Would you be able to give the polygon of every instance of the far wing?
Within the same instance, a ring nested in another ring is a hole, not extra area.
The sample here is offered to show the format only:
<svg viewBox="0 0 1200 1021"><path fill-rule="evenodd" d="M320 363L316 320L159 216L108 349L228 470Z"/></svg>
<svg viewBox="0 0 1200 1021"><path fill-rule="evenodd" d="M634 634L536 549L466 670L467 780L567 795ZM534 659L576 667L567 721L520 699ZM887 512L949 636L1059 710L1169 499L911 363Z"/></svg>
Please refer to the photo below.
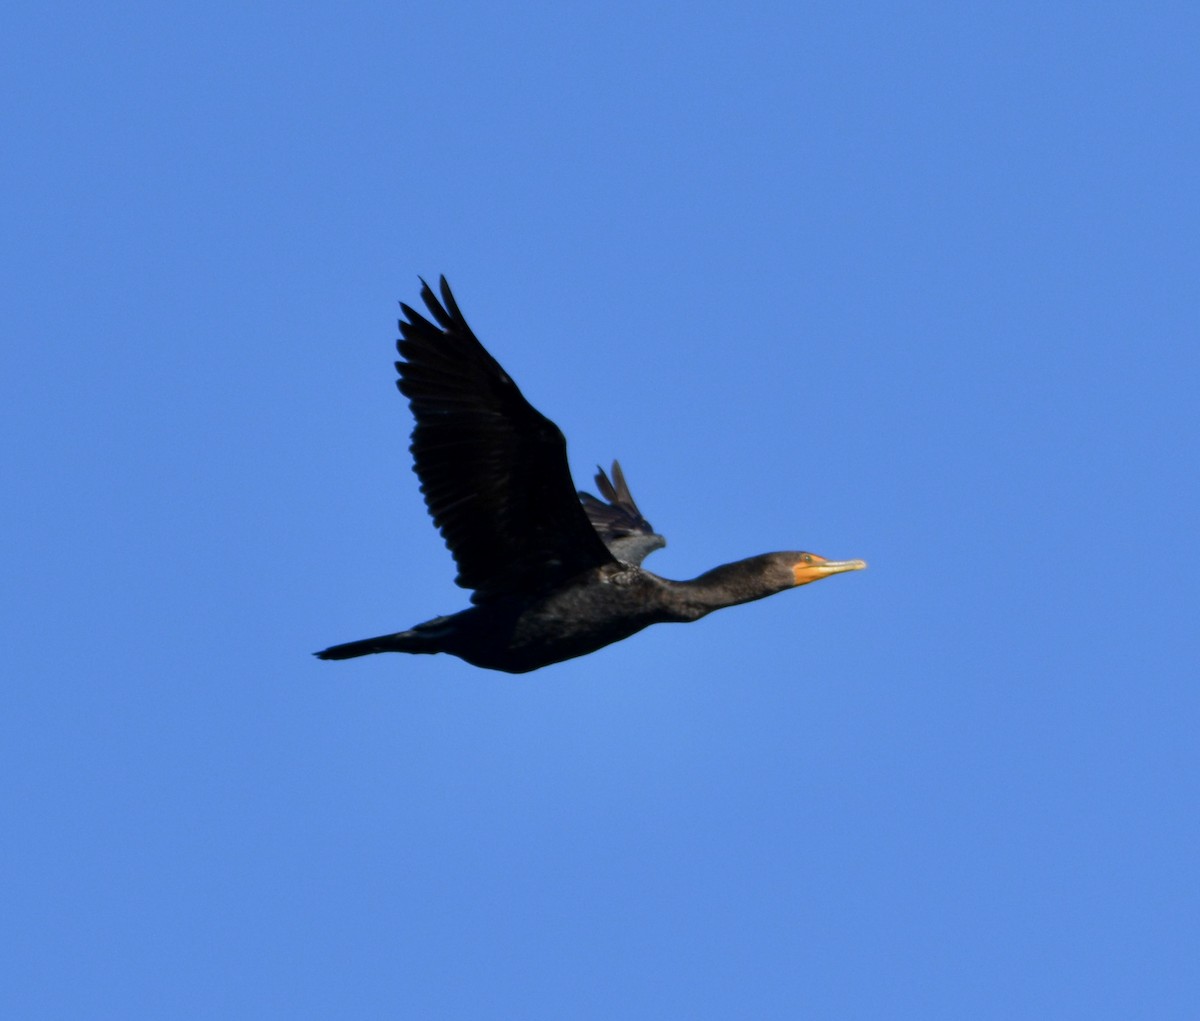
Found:
<svg viewBox="0 0 1200 1021"><path fill-rule="evenodd" d="M649 553L666 546L666 540L654 531L653 526L644 518L633 500L619 463L614 460L612 467L612 482L600 467L594 480L604 500L580 491L579 496L590 523L614 557L628 564L639 565Z"/></svg>

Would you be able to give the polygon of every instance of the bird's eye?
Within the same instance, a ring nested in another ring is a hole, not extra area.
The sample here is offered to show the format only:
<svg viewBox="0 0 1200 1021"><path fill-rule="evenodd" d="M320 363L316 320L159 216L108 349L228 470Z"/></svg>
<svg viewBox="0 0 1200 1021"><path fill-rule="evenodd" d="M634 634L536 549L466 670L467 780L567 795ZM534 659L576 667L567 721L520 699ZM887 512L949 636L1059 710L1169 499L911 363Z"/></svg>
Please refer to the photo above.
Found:
<svg viewBox="0 0 1200 1021"><path fill-rule="evenodd" d="M808 563L812 563L812 557L808 554L804 554L802 557L803 562Z"/></svg>

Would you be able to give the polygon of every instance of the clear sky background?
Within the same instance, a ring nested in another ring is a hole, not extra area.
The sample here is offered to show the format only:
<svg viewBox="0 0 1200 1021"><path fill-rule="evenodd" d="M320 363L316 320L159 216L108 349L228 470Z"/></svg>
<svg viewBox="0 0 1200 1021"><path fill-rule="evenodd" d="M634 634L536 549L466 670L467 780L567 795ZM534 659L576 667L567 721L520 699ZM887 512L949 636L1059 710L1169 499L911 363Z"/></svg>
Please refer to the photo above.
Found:
<svg viewBox="0 0 1200 1021"><path fill-rule="evenodd" d="M1194 4L228 4L23 5L2 31L3 480L2 1014L16 1018L1195 1018L1200 1010L1200 813L1197 445L1199 18ZM619 456L643 511L671 542L646 566L680 579L755 552L798 548L870 561L870 568L683 626L661 626L589 657L516 678L443 656L318 662L309 653L466 606L408 467L409 412L392 384L397 303L445 272L470 322L535 405L565 430L577 483Z"/></svg>

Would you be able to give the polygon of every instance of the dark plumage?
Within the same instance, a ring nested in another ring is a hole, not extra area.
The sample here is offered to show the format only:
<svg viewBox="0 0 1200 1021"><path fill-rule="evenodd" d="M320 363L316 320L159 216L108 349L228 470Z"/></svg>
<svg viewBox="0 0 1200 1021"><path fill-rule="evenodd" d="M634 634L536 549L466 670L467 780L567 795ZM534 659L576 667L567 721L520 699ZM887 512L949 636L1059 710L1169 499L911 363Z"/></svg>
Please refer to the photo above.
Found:
<svg viewBox="0 0 1200 1021"><path fill-rule="evenodd" d="M666 540L656 533L642 515L634 502L618 462L612 464L613 481L609 480L602 468L598 468L595 480L603 501L583 491L578 494L589 521L611 553L624 563L638 566L648 554L666 545Z"/></svg>
<svg viewBox="0 0 1200 1021"><path fill-rule="evenodd" d="M770 553L719 567L689 582L670 581L641 569L641 561L665 543L637 509L619 464L613 463L611 481L601 469L595 479L603 499L574 491L562 432L528 403L508 375L472 334L443 276L440 301L424 281L421 294L432 321L402 303L397 386L410 403L416 421L411 448L427 507L454 557L460 586L473 590L472 608L397 633L335 646L315 654L322 659L345 659L377 652L450 653L480 667L520 673L594 651L655 623L693 621L721 607L758 599L834 573L866 567L862 561L833 562L807 552Z"/></svg>

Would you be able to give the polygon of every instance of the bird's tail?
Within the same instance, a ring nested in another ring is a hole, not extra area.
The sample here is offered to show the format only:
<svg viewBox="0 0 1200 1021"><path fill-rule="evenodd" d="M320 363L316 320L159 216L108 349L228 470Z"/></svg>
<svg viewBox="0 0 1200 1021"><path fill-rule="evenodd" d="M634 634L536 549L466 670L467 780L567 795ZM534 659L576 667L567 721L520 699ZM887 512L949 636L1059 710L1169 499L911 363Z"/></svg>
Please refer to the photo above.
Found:
<svg viewBox="0 0 1200 1021"><path fill-rule="evenodd" d="M439 651L430 641L429 637L414 629L407 631L365 639L337 645L315 653L315 656L323 660L343 660L376 653L388 652L431 653Z"/></svg>

